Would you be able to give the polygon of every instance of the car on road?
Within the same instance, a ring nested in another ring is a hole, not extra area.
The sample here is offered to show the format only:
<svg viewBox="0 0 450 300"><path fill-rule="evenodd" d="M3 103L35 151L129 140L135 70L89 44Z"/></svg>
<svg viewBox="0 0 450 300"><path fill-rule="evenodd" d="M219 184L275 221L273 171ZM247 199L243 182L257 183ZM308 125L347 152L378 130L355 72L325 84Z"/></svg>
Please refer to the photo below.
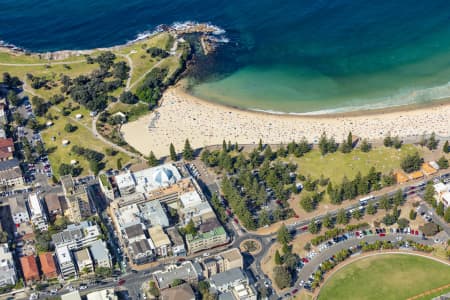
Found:
<svg viewBox="0 0 450 300"><path fill-rule="evenodd" d="M293 291L292 289L292 293L293 295L297 293L298 291L298 289L294 289Z"/></svg>
<svg viewBox="0 0 450 300"><path fill-rule="evenodd" d="M80 285L79 289L82 290L84 290L88 288L86 285Z"/></svg>
<svg viewBox="0 0 450 300"><path fill-rule="evenodd" d="M126 282L125 279L120 279L117 284L117 285L121 286L122 285Z"/></svg>

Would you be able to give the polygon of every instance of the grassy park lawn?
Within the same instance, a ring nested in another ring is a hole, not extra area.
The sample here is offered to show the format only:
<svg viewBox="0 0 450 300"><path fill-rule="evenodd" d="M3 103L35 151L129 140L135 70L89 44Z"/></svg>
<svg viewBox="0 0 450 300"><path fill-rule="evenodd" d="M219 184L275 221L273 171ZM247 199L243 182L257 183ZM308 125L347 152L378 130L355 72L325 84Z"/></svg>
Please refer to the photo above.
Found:
<svg viewBox="0 0 450 300"><path fill-rule="evenodd" d="M160 48L165 50L169 50L172 46L174 41L172 36L168 32L163 32L146 39L121 48L118 52L123 55L128 55L132 61L133 65L133 73L131 77L130 83L135 89L137 86L136 81L139 79L149 70L161 59L157 58L153 58L145 51L150 47L155 47ZM165 59L169 59L169 57Z"/></svg>
<svg viewBox="0 0 450 300"><path fill-rule="evenodd" d="M303 175L309 175L314 179L318 179L322 174L330 179L333 183L340 183L345 175L348 179L353 179L359 170L364 175L368 173L369 169L373 166L379 171L383 173L388 173L392 170L399 169L401 160L405 156L416 151L422 151L413 145L404 145L399 151L393 148L379 147L373 149L369 152L365 153L357 149L348 154L337 152L329 154L323 157L318 150L314 150L299 158L291 157L288 159L298 165L298 172Z"/></svg>
<svg viewBox="0 0 450 300"><path fill-rule="evenodd" d="M131 122L136 120L140 117L144 115L149 113L148 104L140 102L136 104L126 104L121 102L117 102L108 110L110 114L114 114L118 112L128 113L128 122Z"/></svg>
<svg viewBox="0 0 450 300"><path fill-rule="evenodd" d="M73 145L76 145L94 150L105 154L105 157L103 161L105 164L105 169L116 168L116 160L121 157L123 165L130 161L130 157L124 153L119 152L115 156L111 157L106 155L105 150L111 147L93 136L93 134L81 124L59 114L56 110L52 110L53 117L57 116L59 118L53 121L54 125L46 129L41 132L42 137L47 149L49 149L49 159L51 164L54 169L55 174L58 178L58 168L61 163L70 164L70 161L74 159L78 161L83 170L82 175L86 175L90 172L88 163L86 159L77 155L71 154L71 149ZM69 123L78 127L76 131L69 133L64 130L64 126ZM66 146L61 145L64 139L70 140L70 144ZM39 119L40 122L44 123L45 119ZM54 137L54 142L52 139Z"/></svg>
<svg viewBox="0 0 450 300"><path fill-rule="evenodd" d="M356 299L361 300L382 299L386 300L391 299L406 299L426 291L443 286L450 283L450 267L444 264L426 258L410 255L394 255L389 255L375 256L359 260L346 266L331 277L327 283L322 287L318 299L323 300L329 299L338 300L343 299L347 300Z"/></svg>

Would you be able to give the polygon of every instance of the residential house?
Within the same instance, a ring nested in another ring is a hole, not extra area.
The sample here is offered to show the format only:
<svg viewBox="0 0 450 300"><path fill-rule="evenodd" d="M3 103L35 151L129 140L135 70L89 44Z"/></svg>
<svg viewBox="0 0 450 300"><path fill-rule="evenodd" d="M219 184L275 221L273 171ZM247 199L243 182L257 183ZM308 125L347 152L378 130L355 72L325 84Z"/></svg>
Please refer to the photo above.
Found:
<svg viewBox="0 0 450 300"><path fill-rule="evenodd" d="M166 289L161 292L161 300L194 300L196 299L195 294L191 286L187 283L185 283L178 286L171 288Z"/></svg>
<svg viewBox="0 0 450 300"><path fill-rule="evenodd" d="M45 213L43 208L42 203L39 198L37 193L34 193L29 195L28 204L29 202L30 214L31 218L30 218L33 225L38 229L42 231L47 231L48 229L47 217Z"/></svg>
<svg viewBox="0 0 450 300"><path fill-rule="evenodd" d="M172 227L167 229L167 233L171 242L171 247L172 255L175 256L186 256L187 253L183 238L182 237L178 231L178 229L174 227Z"/></svg>
<svg viewBox="0 0 450 300"><path fill-rule="evenodd" d="M60 200L58 195L54 193L50 193L46 195L45 194L44 200L45 198L45 202L47 209L48 214L50 218L50 219L54 220L57 216L62 216L63 213Z"/></svg>
<svg viewBox="0 0 450 300"><path fill-rule="evenodd" d="M40 280L39 272L35 257L33 256L22 256L21 258L20 256L20 261L22 269L23 276L26 283L29 284L34 282Z"/></svg>
<svg viewBox="0 0 450 300"><path fill-rule="evenodd" d="M18 196L16 197L12 197L8 199L11 214L13 221L15 224L19 224L30 221L28 210L26 206L26 200L22 197Z"/></svg>
<svg viewBox="0 0 450 300"><path fill-rule="evenodd" d="M24 184L24 181L19 161L15 158L13 158L9 160L0 161L0 187L5 187L20 186Z"/></svg>
<svg viewBox="0 0 450 300"><path fill-rule="evenodd" d="M54 258L53 254L49 252L44 252L46 253L41 253L39 256L40 266L41 264L41 270L43 274L43 276L47 279L52 279L57 277L58 275Z"/></svg>
<svg viewBox="0 0 450 300"><path fill-rule="evenodd" d="M129 244L128 248L128 252L131 259L133 263L138 265L147 263L153 260L154 259L154 255L153 251L154 247L152 247L151 240L147 239L141 239Z"/></svg>
<svg viewBox="0 0 450 300"><path fill-rule="evenodd" d="M80 274L93 272L94 268L92 259L88 249L86 248L79 250L74 252L75 259L77 264L78 270Z"/></svg>
<svg viewBox="0 0 450 300"><path fill-rule="evenodd" d="M12 138L3 138L5 139L0 139L0 161L5 161L13 159L14 149L14 142Z"/></svg>
<svg viewBox="0 0 450 300"><path fill-rule="evenodd" d="M170 239L169 238L160 225L155 225L157 226L150 227L148 230L149 235L155 247L155 251L157 256L161 256L163 257L167 256L171 245Z"/></svg>
<svg viewBox="0 0 450 300"><path fill-rule="evenodd" d="M61 246L56 248L55 252L59 267L60 272L65 279L69 278L73 276L76 276L76 272L75 265L72 258L71 253L68 247L66 246Z"/></svg>
<svg viewBox="0 0 450 300"><path fill-rule="evenodd" d="M106 268L110 268L112 267L111 258L110 254L105 242L101 240L97 240L89 247L90 251L93 262L94 262L95 268L100 267Z"/></svg>
<svg viewBox="0 0 450 300"><path fill-rule="evenodd" d="M144 231L144 227L143 224L140 223L133 225L124 228L124 237L128 243L129 244L133 243L133 242L141 240L146 238Z"/></svg>
<svg viewBox="0 0 450 300"><path fill-rule="evenodd" d="M14 260L12 254L9 250L8 244L6 243L4 244L0 244L0 287L3 287L9 285L14 285L16 284L17 276L17 272L14 264Z"/></svg>

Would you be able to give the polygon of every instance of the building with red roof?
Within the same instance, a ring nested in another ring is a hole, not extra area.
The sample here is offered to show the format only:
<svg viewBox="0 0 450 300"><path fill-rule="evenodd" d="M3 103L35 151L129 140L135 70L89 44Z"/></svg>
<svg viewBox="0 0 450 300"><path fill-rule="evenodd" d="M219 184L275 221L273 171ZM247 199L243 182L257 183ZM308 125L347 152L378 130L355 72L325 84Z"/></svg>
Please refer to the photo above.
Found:
<svg viewBox="0 0 450 300"><path fill-rule="evenodd" d="M35 257L33 256L24 256L20 258L20 261L24 278L26 283L30 283L36 281L40 279L38 268Z"/></svg>
<svg viewBox="0 0 450 300"><path fill-rule="evenodd" d="M53 253L48 252L44 253L40 253L39 258L41 266L41 270L46 279L49 279L56 278L58 274L57 275L57 270L54 258L52 254Z"/></svg>
<svg viewBox="0 0 450 300"><path fill-rule="evenodd" d="M0 161L4 161L8 160L13 159L14 147L14 143L12 138L3 138L1 139L0 140Z"/></svg>

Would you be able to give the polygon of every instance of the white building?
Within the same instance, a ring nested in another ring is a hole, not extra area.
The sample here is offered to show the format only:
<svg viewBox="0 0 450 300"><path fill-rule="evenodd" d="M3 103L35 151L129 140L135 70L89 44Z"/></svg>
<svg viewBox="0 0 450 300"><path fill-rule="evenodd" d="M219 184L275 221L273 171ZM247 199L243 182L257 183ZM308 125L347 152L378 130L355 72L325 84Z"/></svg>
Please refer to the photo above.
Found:
<svg viewBox="0 0 450 300"><path fill-rule="evenodd" d="M61 274L64 278L68 278L76 275L76 271L74 262L71 255L69 248L66 246L60 246L62 247L57 247L55 250L56 256Z"/></svg>
<svg viewBox="0 0 450 300"><path fill-rule="evenodd" d="M30 194L28 204L29 202L31 221L35 227L42 231L47 231L48 229L47 217L45 213L43 208L42 203L39 198L37 193L33 193L35 194Z"/></svg>
<svg viewBox="0 0 450 300"><path fill-rule="evenodd" d="M102 290L93 292L86 295L87 296L87 300L117 300L118 298L115 294L113 288L109 288Z"/></svg>
<svg viewBox="0 0 450 300"><path fill-rule="evenodd" d="M442 202L443 203L445 208L449 207L450 205L450 183L445 184L441 182L438 183L434 185L435 193L435 197L438 202Z"/></svg>
<svg viewBox="0 0 450 300"><path fill-rule="evenodd" d="M84 221L79 224L72 224L68 225L64 231L52 235L52 240L56 247L67 246L71 250L77 250L89 246L95 242L99 238L101 234L100 229L97 225L93 223L88 221Z"/></svg>
<svg viewBox="0 0 450 300"><path fill-rule="evenodd" d="M122 174L115 176L116 183L122 196L131 194L135 192L144 193L145 194L158 189L167 187L175 183L181 179L181 175L175 166L171 164L165 164L160 166L150 168L135 172L128 171Z"/></svg>
<svg viewBox="0 0 450 300"><path fill-rule="evenodd" d="M180 209L181 213L180 215L183 220L183 224L187 224L191 219L198 225L204 221L216 217L214 212L208 201L202 199L198 192L194 190L180 195Z"/></svg>
<svg viewBox="0 0 450 300"><path fill-rule="evenodd" d="M257 300L257 294L254 288L250 285L247 277L240 268L235 268L213 275L210 279L210 284L212 288L216 290L220 293L228 294L237 300Z"/></svg>
<svg viewBox="0 0 450 300"><path fill-rule="evenodd" d="M0 287L6 286L9 285L15 285L16 283L17 278L17 274L14 263L13 257L11 252L9 251L8 244L4 243L6 244L0 244Z"/></svg>

